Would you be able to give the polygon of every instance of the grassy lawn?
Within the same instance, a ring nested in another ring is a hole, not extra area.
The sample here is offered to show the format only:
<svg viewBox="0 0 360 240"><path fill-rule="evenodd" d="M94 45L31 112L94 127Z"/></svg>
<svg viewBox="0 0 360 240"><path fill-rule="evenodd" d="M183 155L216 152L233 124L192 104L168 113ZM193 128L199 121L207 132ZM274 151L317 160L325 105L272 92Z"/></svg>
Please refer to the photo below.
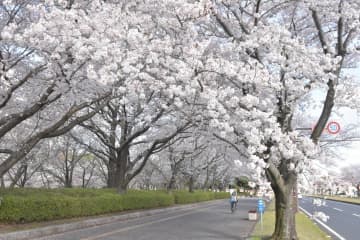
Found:
<svg viewBox="0 0 360 240"><path fill-rule="evenodd" d="M360 205L360 198L341 197L337 196L324 196L314 195L311 197L325 198L329 200L341 201L342 202L358 204Z"/></svg>
<svg viewBox="0 0 360 240"><path fill-rule="evenodd" d="M304 214L299 212L296 216L296 225L298 236L300 240L329 240L330 238L316 225ZM269 238L273 232L275 224L275 213L273 204L268 207L267 211L263 214L263 228L261 228L260 220L256 225L251 240L260 240Z"/></svg>

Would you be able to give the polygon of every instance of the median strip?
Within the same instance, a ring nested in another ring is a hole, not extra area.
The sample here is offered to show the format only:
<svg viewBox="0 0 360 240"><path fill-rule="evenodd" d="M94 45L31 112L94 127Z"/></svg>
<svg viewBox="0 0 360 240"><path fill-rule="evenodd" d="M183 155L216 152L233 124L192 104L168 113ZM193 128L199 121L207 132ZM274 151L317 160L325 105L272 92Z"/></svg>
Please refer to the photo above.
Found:
<svg viewBox="0 0 360 240"><path fill-rule="evenodd" d="M314 240L312 239L321 240L328 240L330 236L323 231L312 221L304 214L304 213L300 212L296 214L296 228L298 235L299 240ZM275 207L273 202L267 207L267 211L265 211L263 218L263 226L258 222L252 235L251 240L255 240L266 239L271 236L274 230L275 222Z"/></svg>

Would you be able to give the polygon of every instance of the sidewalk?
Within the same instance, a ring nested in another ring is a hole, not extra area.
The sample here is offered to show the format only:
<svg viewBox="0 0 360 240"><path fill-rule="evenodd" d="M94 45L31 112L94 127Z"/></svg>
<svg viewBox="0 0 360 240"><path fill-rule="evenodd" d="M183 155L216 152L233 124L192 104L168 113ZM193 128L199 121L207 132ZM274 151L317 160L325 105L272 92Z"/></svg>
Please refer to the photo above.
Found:
<svg viewBox="0 0 360 240"><path fill-rule="evenodd" d="M240 199L238 207L235 212L231 213L228 200L210 202L201 206L197 205L195 208L161 213L149 216L135 218L127 221L117 221L102 225L81 229L75 230L53 235L36 238L36 240L109 240L147 240L151 239L162 240L212 240L216 239L229 240L244 240L249 238L256 222L248 220L247 215L248 209L252 208L256 202L252 199Z"/></svg>

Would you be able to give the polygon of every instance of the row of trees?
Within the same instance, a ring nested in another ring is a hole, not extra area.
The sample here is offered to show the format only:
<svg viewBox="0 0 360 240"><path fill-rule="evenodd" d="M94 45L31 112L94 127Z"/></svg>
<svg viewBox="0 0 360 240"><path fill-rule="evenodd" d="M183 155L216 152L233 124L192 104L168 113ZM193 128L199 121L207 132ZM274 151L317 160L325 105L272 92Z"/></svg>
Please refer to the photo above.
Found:
<svg viewBox="0 0 360 240"><path fill-rule="evenodd" d="M170 161L167 173L171 173L167 187L172 188L179 172L188 179L191 189L201 171L206 171L204 185L209 185L211 173L219 173L236 164L252 171L252 178L267 178L276 196L276 223L273 239L297 239L292 194L296 186L298 174L311 165L318 152L317 144L336 104L357 107L352 97L360 92L342 70L353 63L357 57L360 3L356 0L299 1L279 0L266 1L258 0L207 0L201 1L149 0L143 1L19 0L3 0L1 4L0 95L0 178L10 173L14 182L19 182L38 147L54 147L54 143L45 143L48 139L68 134L70 139L80 146L64 144L59 150L46 151L54 156L62 156L65 169L71 172L75 165L87 159L83 174L83 185L87 184L93 168L103 169L107 186L116 188L122 194L133 179L144 170L149 160L154 164ZM310 137L299 135L294 124L299 116L307 113L300 106L313 104L312 92L319 89L327 92L320 115ZM71 182L72 174L64 174L64 186ZM51 175L53 170L42 166L43 172ZM225 159L233 160L227 164Z"/></svg>
<svg viewBox="0 0 360 240"><path fill-rule="evenodd" d="M7 187L81 187L85 188L90 187L111 187L109 180L113 173L109 171L108 158L99 158L97 153L92 153L93 149L74 138L73 132L62 136L51 139L40 144L35 148L21 161L8 171L4 178L7 183ZM126 187L130 185L134 187L143 189L164 188L170 190L188 187L191 192L194 189L224 189L232 180L235 175L241 173L238 171L230 171L231 167L235 167L231 160L237 155L233 153L225 146L218 142L214 143L222 146L216 150L206 151L211 144L207 143L200 145L191 145L191 136L181 134L178 138L173 140L167 147L153 154L142 171L133 178ZM132 169L128 169L125 174L134 174ZM3 181L3 187L5 187L5 181ZM199 141L198 137L195 141Z"/></svg>

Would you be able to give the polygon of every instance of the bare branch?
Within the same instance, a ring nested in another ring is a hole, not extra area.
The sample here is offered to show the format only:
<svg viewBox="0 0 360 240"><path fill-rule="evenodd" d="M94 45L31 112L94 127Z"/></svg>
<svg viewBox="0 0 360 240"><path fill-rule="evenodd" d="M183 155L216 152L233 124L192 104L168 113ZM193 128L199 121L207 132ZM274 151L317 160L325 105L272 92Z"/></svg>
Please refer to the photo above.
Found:
<svg viewBox="0 0 360 240"><path fill-rule="evenodd" d="M318 32L318 37L320 41L323 51L326 54L330 53L329 52L328 46L325 39L325 35L319 18L316 10L311 10L312 14L312 17L315 25Z"/></svg>

